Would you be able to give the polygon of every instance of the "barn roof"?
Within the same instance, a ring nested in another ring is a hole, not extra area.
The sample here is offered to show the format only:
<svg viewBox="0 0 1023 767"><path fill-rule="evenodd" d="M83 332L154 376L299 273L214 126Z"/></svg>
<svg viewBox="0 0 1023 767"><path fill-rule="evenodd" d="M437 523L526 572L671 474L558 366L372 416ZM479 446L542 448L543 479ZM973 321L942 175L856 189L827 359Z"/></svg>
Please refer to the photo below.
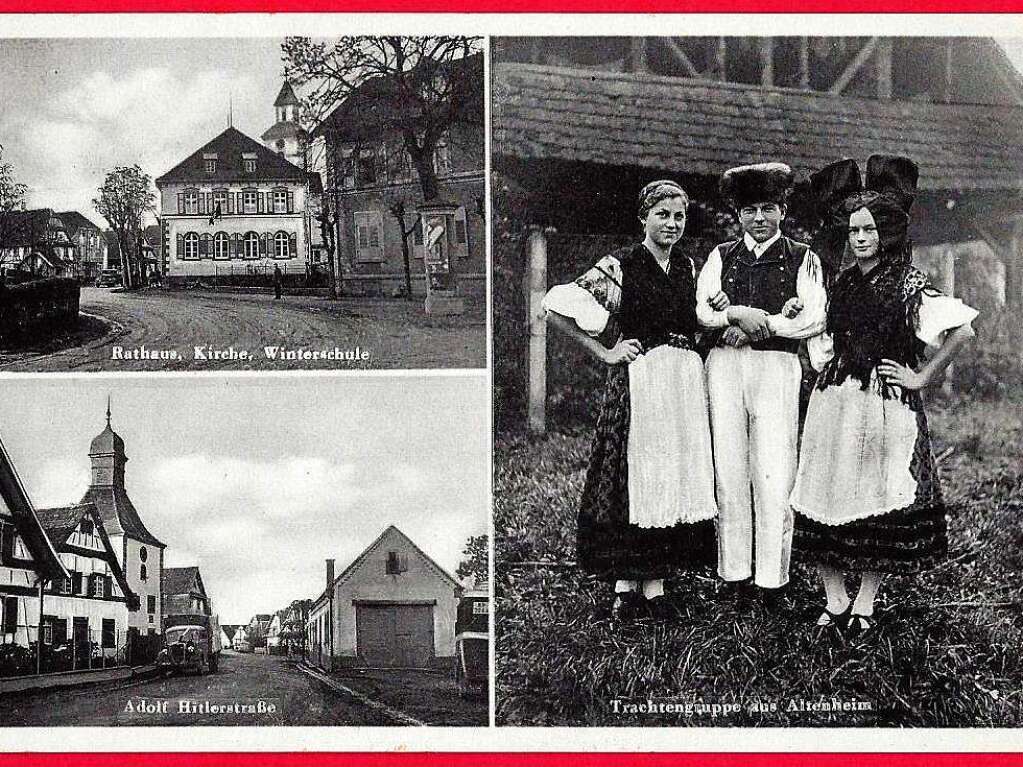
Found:
<svg viewBox="0 0 1023 767"><path fill-rule="evenodd" d="M495 155L531 160L561 160L662 169L673 172L715 176L733 165L770 160L785 160L802 176L839 158L850 157L862 160L874 152L905 154L917 160L921 169L921 190L998 190L1023 188L1023 108L1015 106L957 105L914 101L861 99L815 92L643 74L608 72L530 64L506 63L493 65L493 134Z"/></svg>

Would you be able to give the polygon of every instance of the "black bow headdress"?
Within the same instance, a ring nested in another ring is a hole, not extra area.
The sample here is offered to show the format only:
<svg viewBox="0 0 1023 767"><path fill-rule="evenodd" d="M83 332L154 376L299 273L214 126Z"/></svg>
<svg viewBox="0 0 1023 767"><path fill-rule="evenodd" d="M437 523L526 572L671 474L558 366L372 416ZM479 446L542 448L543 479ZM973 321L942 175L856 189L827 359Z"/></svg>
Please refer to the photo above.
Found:
<svg viewBox="0 0 1023 767"><path fill-rule="evenodd" d="M919 173L917 164L907 157L887 155L873 155L868 160L865 180L861 180L860 170L855 160L847 159L833 163L810 176L810 191L821 224L814 245L816 252L834 267L840 265L845 247L850 214L861 208L867 208L873 216L878 227L882 260L895 255L904 258L908 250L909 213L914 200Z"/></svg>

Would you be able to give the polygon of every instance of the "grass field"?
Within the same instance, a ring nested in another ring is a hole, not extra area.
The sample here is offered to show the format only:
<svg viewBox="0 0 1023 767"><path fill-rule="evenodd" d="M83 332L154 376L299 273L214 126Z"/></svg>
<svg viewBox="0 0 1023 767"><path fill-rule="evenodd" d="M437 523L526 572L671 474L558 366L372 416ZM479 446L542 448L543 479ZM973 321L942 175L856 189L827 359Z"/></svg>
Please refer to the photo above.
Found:
<svg viewBox="0 0 1023 767"><path fill-rule="evenodd" d="M881 726L1012 727L1023 725L1023 624L1020 581L1023 570L1023 494L1019 456L1023 453L1023 396L1003 397L998 402L934 403L928 409L950 515L951 560L918 578L889 578L883 585L877 609L878 630L853 642L813 625L824 601L813 570L796 564L785 600L769 611L758 600L740 601L722 596L712 571L668 581L667 586L683 615L677 622L616 625L607 616L612 597L610 585L588 579L573 565L575 516L589 449L589 430L567 429L537 440L511 435L498 436L495 446L495 487L497 722L504 725Z"/></svg>

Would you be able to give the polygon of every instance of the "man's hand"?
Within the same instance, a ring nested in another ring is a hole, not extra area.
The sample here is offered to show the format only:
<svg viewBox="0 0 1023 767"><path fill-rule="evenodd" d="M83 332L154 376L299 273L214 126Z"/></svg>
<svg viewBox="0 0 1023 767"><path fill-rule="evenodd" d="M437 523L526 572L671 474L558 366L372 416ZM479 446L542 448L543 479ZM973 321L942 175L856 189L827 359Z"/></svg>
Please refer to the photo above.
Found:
<svg viewBox="0 0 1023 767"><path fill-rule="evenodd" d="M718 311L723 311L729 307L730 301L727 295L724 291L720 291L715 295L709 298L708 299L708 303L713 310Z"/></svg>
<svg viewBox="0 0 1023 767"><path fill-rule="evenodd" d="M784 305L781 312L784 317L788 319L794 319L803 309L803 305L798 297L792 297Z"/></svg>
<svg viewBox="0 0 1023 767"><path fill-rule="evenodd" d="M722 343L728 346L736 348L740 348L750 343L750 338L739 327L733 326L729 326L724 332L721 338Z"/></svg>
<svg viewBox="0 0 1023 767"><path fill-rule="evenodd" d="M604 354L604 361L610 365L618 365L629 364L639 357L643 352L642 346L637 339L618 340L615 346L607 350Z"/></svg>
<svg viewBox="0 0 1023 767"><path fill-rule="evenodd" d="M737 326L753 341L763 341L770 337L771 333L768 323L768 315L764 310L743 306L734 306L727 309L727 316L730 324Z"/></svg>

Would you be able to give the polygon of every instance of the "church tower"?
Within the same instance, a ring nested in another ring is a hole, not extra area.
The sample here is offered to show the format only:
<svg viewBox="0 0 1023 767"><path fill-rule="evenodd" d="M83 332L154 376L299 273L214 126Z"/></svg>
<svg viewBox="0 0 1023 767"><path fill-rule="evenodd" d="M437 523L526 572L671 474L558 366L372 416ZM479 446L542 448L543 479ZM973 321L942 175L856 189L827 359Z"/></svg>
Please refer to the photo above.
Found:
<svg viewBox="0 0 1023 767"><path fill-rule="evenodd" d="M301 104L290 83L285 81L274 103L275 115L275 124L262 134L261 139L266 147L279 154L297 167L305 169L304 153L307 136L300 123Z"/></svg>
<svg viewBox="0 0 1023 767"><path fill-rule="evenodd" d="M142 634L162 632L162 602L160 589L165 545L146 528L125 489L125 466L128 460L123 439L112 429L110 404L108 399L105 429L92 440L89 452L91 463L91 484L80 503L94 503L102 518L114 550L130 587L140 598L139 609L129 612L128 627Z"/></svg>

